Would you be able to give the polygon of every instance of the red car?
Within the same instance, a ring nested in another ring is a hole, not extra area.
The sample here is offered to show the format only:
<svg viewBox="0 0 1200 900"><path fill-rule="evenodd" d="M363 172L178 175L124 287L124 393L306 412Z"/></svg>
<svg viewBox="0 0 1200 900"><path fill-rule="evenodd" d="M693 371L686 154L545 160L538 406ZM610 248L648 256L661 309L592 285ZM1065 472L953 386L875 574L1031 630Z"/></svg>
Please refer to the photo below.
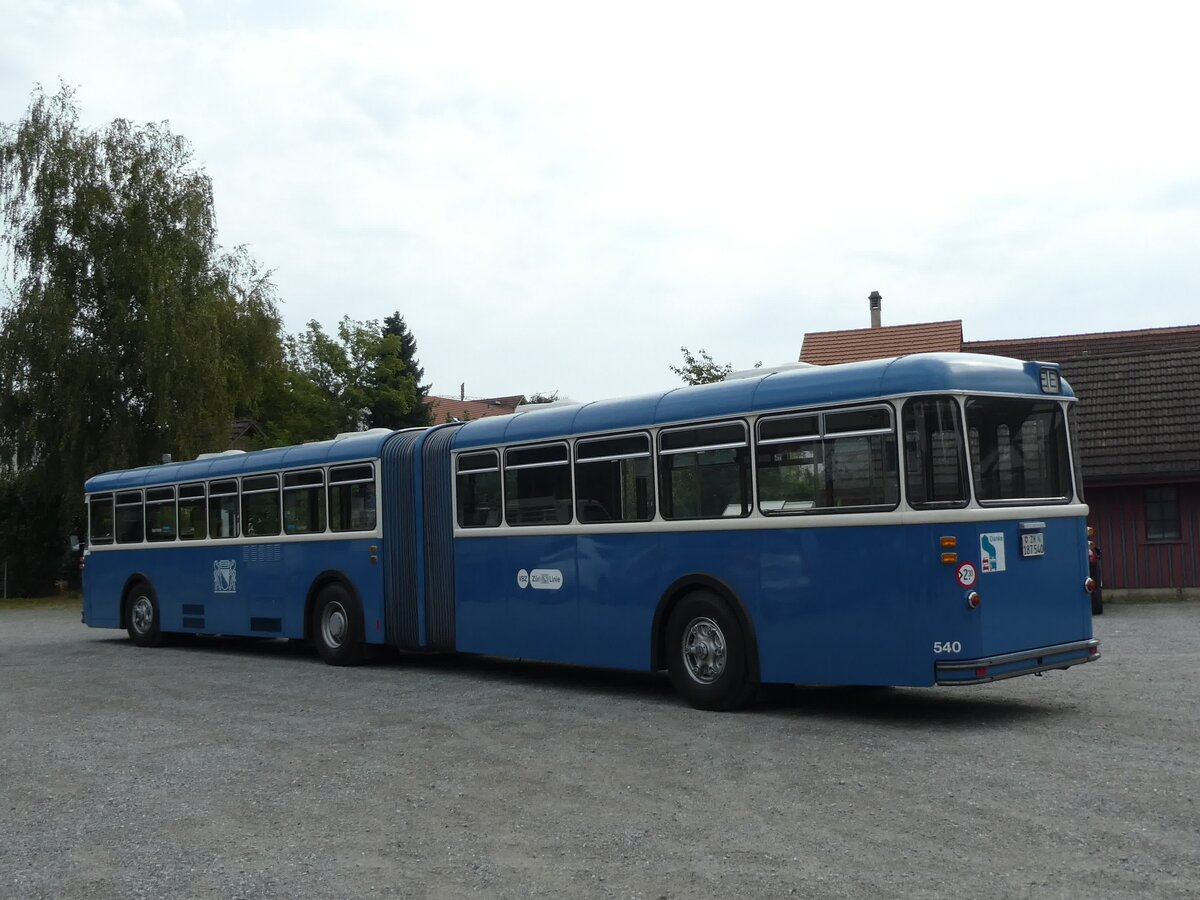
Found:
<svg viewBox="0 0 1200 900"><path fill-rule="evenodd" d="M1091 606L1093 615L1103 615L1102 575L1101 568L1102 552L1095 542L1093 526L1087 528L1088 538L1089 577L1094 581L1095 586L1091 594Z"/></svg>

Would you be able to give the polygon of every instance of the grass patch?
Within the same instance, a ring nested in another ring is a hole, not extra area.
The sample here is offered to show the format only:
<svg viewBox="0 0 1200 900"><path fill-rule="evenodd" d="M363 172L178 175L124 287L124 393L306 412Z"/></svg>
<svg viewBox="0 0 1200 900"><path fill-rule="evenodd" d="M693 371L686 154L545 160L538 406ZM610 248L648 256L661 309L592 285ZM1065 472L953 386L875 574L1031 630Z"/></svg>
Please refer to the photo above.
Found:
<svg viewBox="0 0 1200 900"><path fill-rule="evenodd" d="M80 609L81 597L78 593L69 593L35 598L16 598L0 599L0 611L28 609Z"/></svg>

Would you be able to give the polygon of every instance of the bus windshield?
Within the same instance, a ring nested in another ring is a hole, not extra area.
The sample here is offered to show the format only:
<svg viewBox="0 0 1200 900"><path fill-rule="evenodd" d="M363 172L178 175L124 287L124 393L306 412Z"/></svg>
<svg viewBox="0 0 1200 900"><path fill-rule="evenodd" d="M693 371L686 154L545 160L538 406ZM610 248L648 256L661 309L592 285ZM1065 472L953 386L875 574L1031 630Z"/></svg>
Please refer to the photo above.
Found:
<svg viewBox="0 0 1200 900"><path fill-rule="evenodd" d="M971 398L966 403L967 432L976 498L982 505L1028 501L1069 502L1071 495L1072 480L1069 458L1066 421L1061 406L1058 402L1008 398Z"/></svg>

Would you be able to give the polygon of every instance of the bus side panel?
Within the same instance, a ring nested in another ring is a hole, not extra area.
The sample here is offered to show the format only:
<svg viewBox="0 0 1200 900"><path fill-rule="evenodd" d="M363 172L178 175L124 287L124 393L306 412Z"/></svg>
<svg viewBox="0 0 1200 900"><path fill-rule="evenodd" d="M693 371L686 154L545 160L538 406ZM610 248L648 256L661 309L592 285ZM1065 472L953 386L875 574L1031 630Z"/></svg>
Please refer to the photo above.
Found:
<svg viewBox="0 0 1200 900"><path fill-rule="evenodd" d="M653 620L658 601L670 582L664 580L659 534L598 534L579 536L577 546L580 634L578 663L638 670L649 670Z"/></svg>
<svg viewBox="0 0 1200 900"><path fill-rule="evenodd" d="M795 528L759 532L762 601L751 610L758 636L761 674L763 682L864 685L927 685L933 682L933 668L917 649L911 588L916 554L899 527L839 527L831 528Z"/></svg>
<svg viewBox="0 0 1200 900"><path fill-rule="evenodd" d="M124 571L124 553L93 550L87 554L82 577L83 611L83 622L91 627L110 628L124 627L120 619L121 593L128 573Z"/></svg>
<svg viewBox="0 0 1200 900"><path fill-rule="evenodd" d="M288 637L301 637L304 632L304 609L308 591L316 578L325 572L339 572L355 586L362 608L365 641L371 644L385 643L386 638L384 588L384 565L379 537L341 540L298 542L285 544L287 581ZM372 555L378 561L371 563ZM377 548L373 555L371 547Z"/></svg>
<svg viewBox="0 0 1200 900"><path fill-rule="evenodd" d="M460 651L560 662L576 662L579 657L578 581L575 570L575 535L549 533L545 536L475 537L455 541L455 563L457 646Z"/></svg>

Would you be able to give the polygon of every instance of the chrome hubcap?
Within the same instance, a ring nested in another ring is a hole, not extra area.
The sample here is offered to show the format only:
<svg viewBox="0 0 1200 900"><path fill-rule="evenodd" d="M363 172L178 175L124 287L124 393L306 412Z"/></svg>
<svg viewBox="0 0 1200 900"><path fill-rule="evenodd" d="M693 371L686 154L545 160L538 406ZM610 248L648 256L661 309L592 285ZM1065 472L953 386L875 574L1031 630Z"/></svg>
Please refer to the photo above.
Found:
<svg viewBox="0 0 1200 900"><path fill-rule="evenodd" d="M727 648L725 638L720 628L715 621L707 617L700 617L693 620L684 631L682 642L682 652L684 663L690 677L700 684L711 684L721 677L727 662Z"/></svg>
<svg viewBox="0 0 1200 900"><path fill-rule="evenodd" d="M146 634L153 624L153 606L149 598L145 596L140 596L135 599L131 613L131 622L135 631L141 634Z"/></svg>
<svg viewBox="0 0 1200 900"><path fill-rule="evenodd" d="M341 603L335 601L327 604L323 609L321 624L323 639L328 646L336 648L341 646L345 639L348 628L348 615Z"/></svg>

